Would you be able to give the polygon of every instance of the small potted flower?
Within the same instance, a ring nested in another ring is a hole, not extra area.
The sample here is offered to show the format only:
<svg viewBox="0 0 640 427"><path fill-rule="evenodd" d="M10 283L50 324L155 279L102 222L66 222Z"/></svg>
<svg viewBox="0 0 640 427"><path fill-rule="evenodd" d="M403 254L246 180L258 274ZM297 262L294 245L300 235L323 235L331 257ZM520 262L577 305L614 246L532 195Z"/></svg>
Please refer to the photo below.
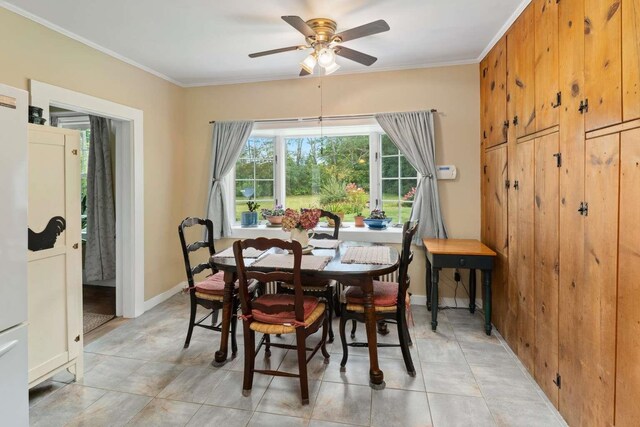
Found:
<svg viewBox="0 0 640 427"><path fill-rule="evenodd" d="M313 228L317 226L321 213L319 209L301 209L300 212L289 208L285 210L284 218L282 220L282 229L291 233L291 240L298 240L304 249L308 246L310 237L313 237ZM309 234L311 231L311 236Z"/></svg>
<svg viewBox="0 0 640 427"><path fill-rule="evenodd" d="M350 183L346 185L345 190L347 194L350 210L354 215L354 221L356 227L364 227L364 216L361 214L366 205L367 201L367 193L362 187L358 187L356 183Z"/></svg>
<svg viewBox="0 0 640 427"><path fill-rule="evenodd" d="M262 209L261 212L262 217L268 221L271 226L277 226L281 225L285 212L285 210L282 205L277 205L272 209Z"/></svg>
<svg viewBox="0 0 640 427"><path fill-rule="evenodd" d="M391 222L391 218L388 218L383 210L377 209L372 210L368 218L364 219L364 223L371 229L379 229L379 230L387 228L387 224Z"/></svg>

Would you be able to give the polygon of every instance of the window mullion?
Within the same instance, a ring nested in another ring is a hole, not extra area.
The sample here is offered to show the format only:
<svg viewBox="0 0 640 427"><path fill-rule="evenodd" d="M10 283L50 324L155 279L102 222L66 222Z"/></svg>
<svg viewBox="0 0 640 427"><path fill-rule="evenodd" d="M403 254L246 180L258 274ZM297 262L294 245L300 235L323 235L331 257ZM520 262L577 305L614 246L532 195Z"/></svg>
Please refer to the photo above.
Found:
<svg viewBox="0 0 640 427"><path fill-rule="evenodd" d="M275 137L274 145L274 150L277 160L274 165L274 197L280 205L286 206L286 173L285 169L286 165L286 157L284 139L280 134Z"/></svg>
<svg viewBox="0 0 640 427"><path fill-rule="evenodd" d="M381 134L377 133L369 133L370 160L370 210L375 207L377 201L380 205L382 204L381 195L382 178L381 173Z"/></svg>

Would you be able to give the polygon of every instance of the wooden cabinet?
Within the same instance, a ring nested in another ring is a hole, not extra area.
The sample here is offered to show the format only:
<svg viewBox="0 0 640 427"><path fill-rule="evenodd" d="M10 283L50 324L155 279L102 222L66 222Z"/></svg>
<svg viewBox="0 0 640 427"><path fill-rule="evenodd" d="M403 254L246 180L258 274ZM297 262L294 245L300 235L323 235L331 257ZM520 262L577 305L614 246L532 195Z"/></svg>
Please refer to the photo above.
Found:
<svg viewBox="0 0 640 427"><path fill-rule="evenodd" d="M640 118L640 0L624 0L622 4L622 45L623 109L624 121L634 120Z"/></svg>
<svg viewBox="0 0 640 427"><path fill-rule="evenodd" d="M516 268L517 308L517 334L518 340L516 352L523 363L532 374L534 370L534 333L535 329L534 316L535 309L534 292L534 212L533 208L534 200L534 140L518 144L516 154L516 168L517 174L514 178L514 190L517 195L517 243L516 258L512 268Z"/></svg>
<svg viewBox="0 0 640 427"><path fill-rule="evenodd" d="M482 132L483 144L486 149L506 142L508 128L506 102L506 40L502 39L494 47L487 56L482 73L482 87L481 91L484 92L484 119L482 122L483 127Z"/></svg>
<svg viewBox="0 0 640 427"><path fill-rule="evenodd" d="M536 119L535 130L540 131L558 125L558 108L561 103L558 86L558 0L534 0L533 5L535 13L535 110Z"/></svg>
<svg viewBox="0 0 640 427"><path fill-rule="evenodd" d="M535 292L534 296L535 306L535 319L534 376L553 404L557 407L558 389L554 382L558 371L558 290L559 268L559 135L558 132L535 139L535 176L534 235L535 249L534 256Z"/></svg>
<svg viewBox="0 0 640 427"><path fill-rule="evenodd" d="M515 131L515 137L518 138L535 132L536 126L536 116L534 82L535 78L534 72L535 68L534 35L534 9L530 4L516 21L507 36L507 92L508 116Z"/></svg>
<svg viewBox="0 0 640 427"><path fill-rule="evenodd" d="M585 65L586 97L588 101L588 111L585 115L587 131L593 130L620 123L622 119L622 53L621 0L585 0L585 54Z"/></svg>
<svg viewBox="0 0 640 427"><path fill-rule="evenodd" d="M640 233L640 193L638 189L640 185L640 129L621 133L620 209L619 251L618 276L617 351L615 422L616 426L635 426L640 425L640 370L638 363L640 359L640 311L637 306L640 299L640 255L639 251Z"/></svg>
<svg viewBox="0 0 640 427"><path fill-rule="evenodd" d="M50 377L62 369L73 366L77 381L82 377L82 283L80 237L80 184L79 135L77 131L30 125L28 154L29 169L28 219L29 233L28 272L28 344L29 385L33 386Z"/></svg>

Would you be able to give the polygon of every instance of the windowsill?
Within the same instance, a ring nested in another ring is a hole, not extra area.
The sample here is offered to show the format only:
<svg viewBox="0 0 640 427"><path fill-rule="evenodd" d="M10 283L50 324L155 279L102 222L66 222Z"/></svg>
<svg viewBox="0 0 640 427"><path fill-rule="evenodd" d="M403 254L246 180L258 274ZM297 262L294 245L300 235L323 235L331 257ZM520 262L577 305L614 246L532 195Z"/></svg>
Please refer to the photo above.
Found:
<svg viewBox="0 0 640 427"><path fill-rule="evenodd" d="M359 241L381 243L396 243L398 244L402 242L402 227L389 227L383 230L372 230L366 227L355 227L353 223L345 223L345 227L341 228L340 233L340 240ZM269 227L262 224L255 227L242 227L239 225L232 225L232 233L231 238L238 238L242 239L247 238L264 237L285 239L289 237L289 233L284 231L280 228L274 227ZM322 232L330 232L333 228L324 227L320 227L315 231Z"/></svg>

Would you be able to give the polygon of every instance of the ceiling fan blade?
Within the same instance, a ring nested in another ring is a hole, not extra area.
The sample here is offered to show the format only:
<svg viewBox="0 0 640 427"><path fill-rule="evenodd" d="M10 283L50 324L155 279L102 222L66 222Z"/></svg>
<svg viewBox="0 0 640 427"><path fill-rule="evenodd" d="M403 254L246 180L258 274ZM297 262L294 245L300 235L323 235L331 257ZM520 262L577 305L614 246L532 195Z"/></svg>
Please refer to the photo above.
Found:
<svg viewBox="0 0 640 427"><path fill-rule="evenodd" d="M336 55L338 55L364 65L369 66L376 62L377 58L367 54L342 46L336 46L335 51Z"/></svg>
<svg viewBox="0 0 640 427"><path fill-rule="evenodd" d="M258 52L250 54L249 55L250 58L254 58L273 54L296 50L300 50L306 48L306 46L289 46L291 47L287 47L276 49Z"/></svg>
<svg viewBox="0 0 640 427"><path fill-rule="evenodd" d="M301 18L298 16L282 16L281 18L290 25L307 37L315 37L316 35L315 31Z"/></svg>
<svg viewBox="0 0 640 427"><path fill-rule="evenodd" d="M383 20L379 20L367 24L344 31L335 35L339 37L343 42L383 32L390 30L389 25Z"/></svg>
<svg viewBox="0 0 640 427"><path fill-rule="evenodd" d="M310 73L303 68L304 69L301 69L299 76L303 77L304 76L310 75Z"/></svg>

